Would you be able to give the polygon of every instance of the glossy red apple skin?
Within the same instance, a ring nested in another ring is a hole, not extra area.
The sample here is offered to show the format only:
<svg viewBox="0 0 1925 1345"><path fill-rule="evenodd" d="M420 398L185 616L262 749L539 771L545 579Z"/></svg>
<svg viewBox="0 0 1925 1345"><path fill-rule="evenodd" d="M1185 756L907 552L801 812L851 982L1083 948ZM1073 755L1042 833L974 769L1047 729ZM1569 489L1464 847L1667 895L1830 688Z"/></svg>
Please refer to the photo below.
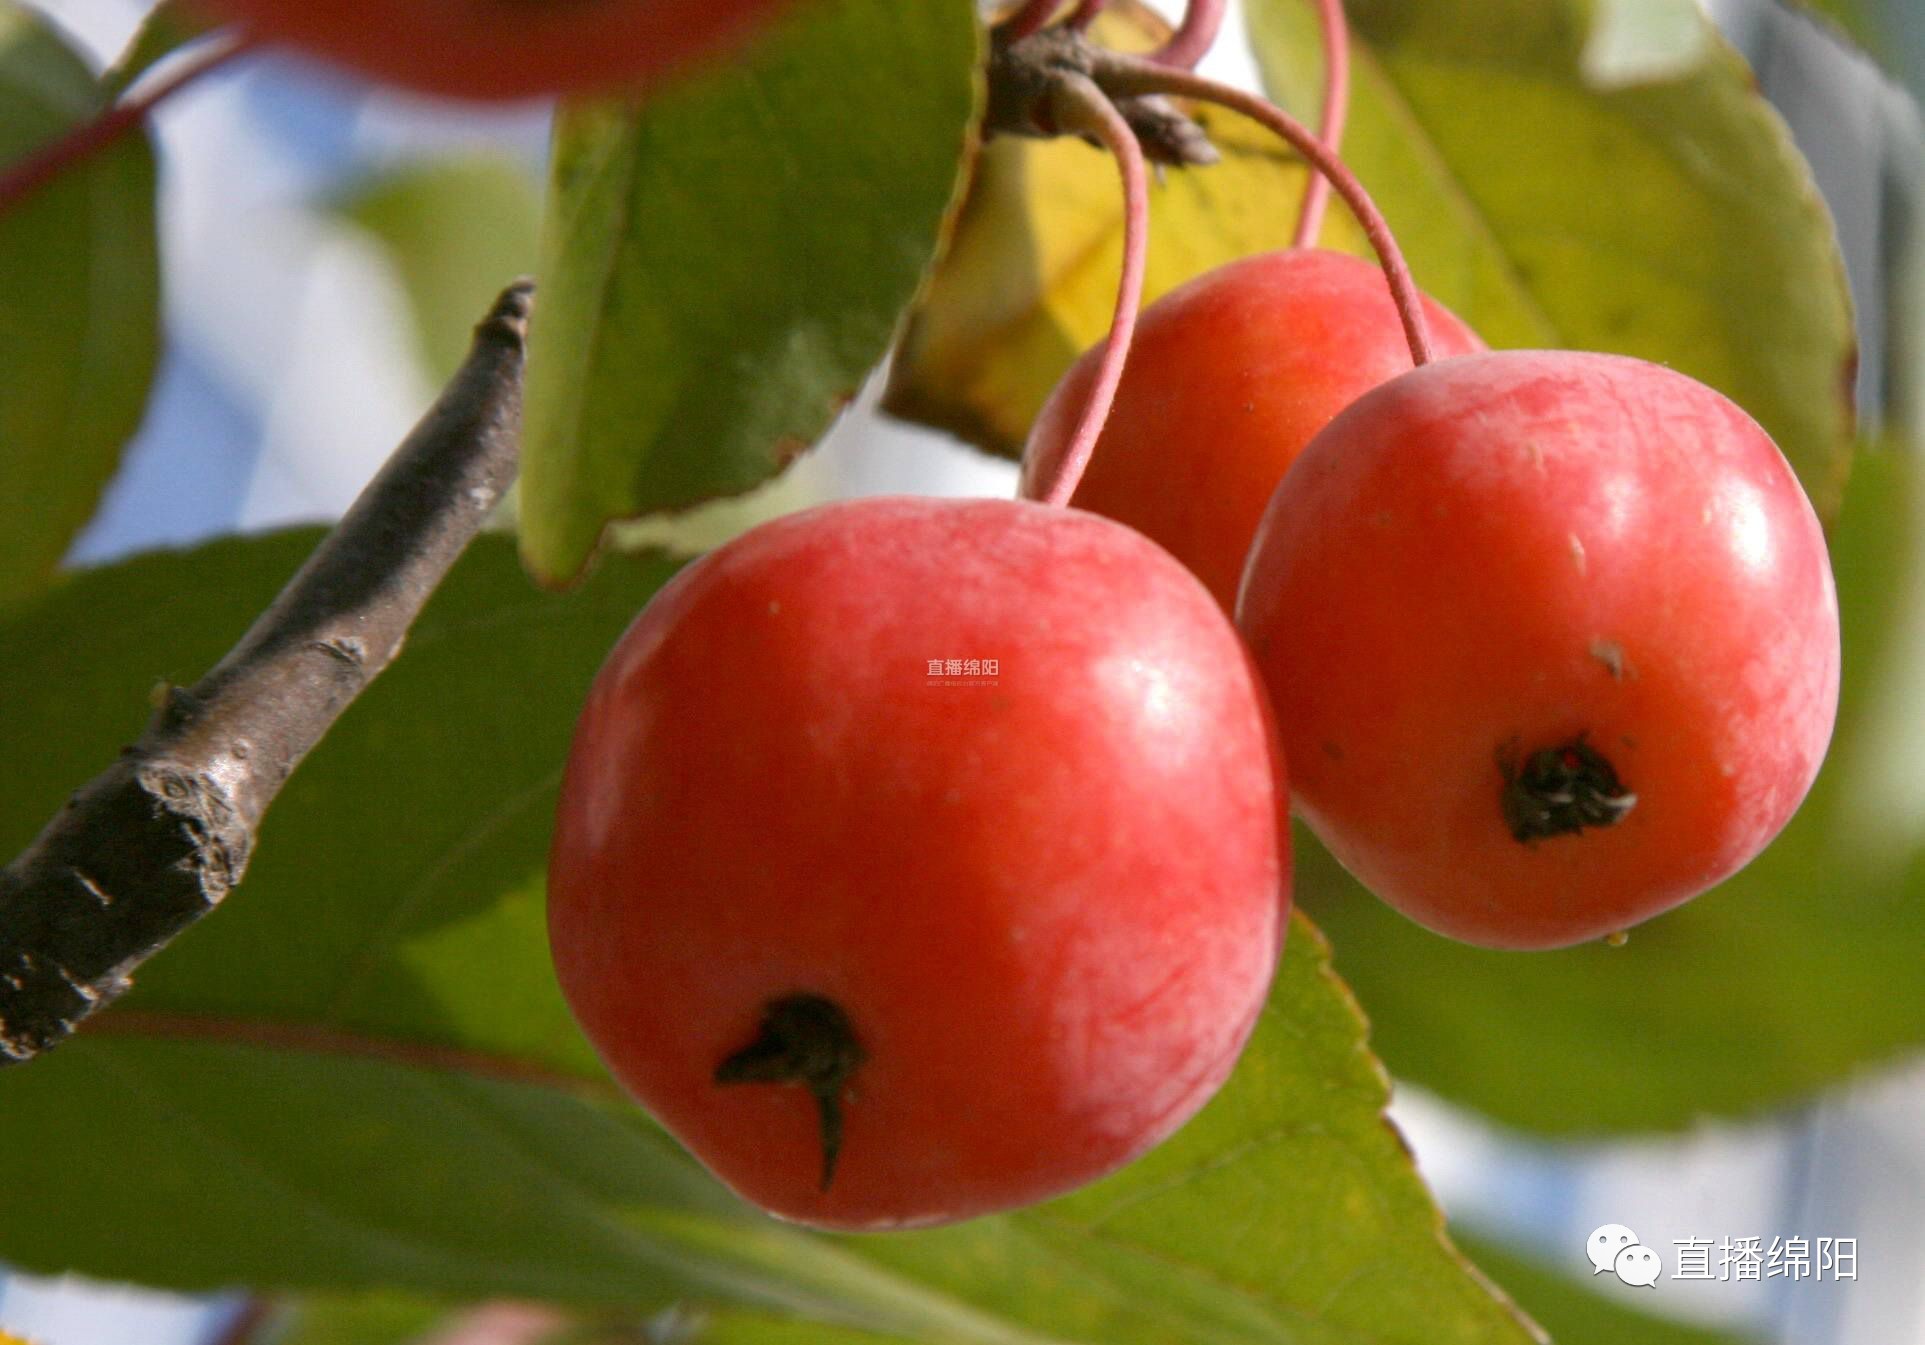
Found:
<svg viewBox="0 0 1925 1345"><path fill-rule="evenodd" d="M1251 539L1276 485L1314 434L1365 391L1413 368L1410 351L1382 271L1373 263L1331 250L1301 249L1253 255L1217 268L1166 294L1143 311L1112 411L1071 503L1130 525L1164 546L1203 580L1227 612L1232 608ZM1035 499L1046 489L1086 403L1101 347L1083 354L1057 386L1031 430L1025 453L1022 494ZM1476 334L1440 304L1426 298L1425 311L1440 358L1484 349Z"/></svg>
<svg viewBox="0 0 1925 1345"><path fill-rule="evenodd" d="M1289 904L1285 785L1262 692L1234 629L1192 575L1144 538L1097 516L1017 501L884 498L826 506L763 525L688 568L650 604L610 655L584 707L567 770L551 861L550 930L559 981L580 1022L619 1080L728 1185L769 1211L817 1226L866 1230L942 1222L1037 1201L1110 1172L1176 1129L1225 1079L1264 1001ZM847 1128L831 1186L821 1189L817 1106L801 1087L715 1084L717 1064L752 1041L765 1005L798 993L826 998L845 1011L866 1057L841 1093ZM995 675L931 678L930 660L997 660Z"/></svg>
<svg viewBox="0 0 1925 1345"><path fill-rule="evenodd" d="M286 44L381 81L425 92L473 100L504 100L572 93L636 91L704 60L718 59L759 24L808 0L197 0L210 14L235 21L264 39Z"/></svg>
<svg viewBox="0 0 1925 1345"><path fill-rule="evenodd" d="M1312 441L1271 501L1251 554L1237 615L1273 695L1298 810L1335 856L1373 892L1423 925L1467 942L1502 948L1557 947L1622 931L1702 892L1745 865L1787 822L1812 784L1832 732L1840 678L1837 606L1823 533L1797 477L1766 433L1733 402L1686 376L1632 358L1558 351L1479 354L1430 365L1367 394ZM1505 762L1579 741L1606 757L1635 801L1620 823L1520 841L1504 815Z"/></svg>

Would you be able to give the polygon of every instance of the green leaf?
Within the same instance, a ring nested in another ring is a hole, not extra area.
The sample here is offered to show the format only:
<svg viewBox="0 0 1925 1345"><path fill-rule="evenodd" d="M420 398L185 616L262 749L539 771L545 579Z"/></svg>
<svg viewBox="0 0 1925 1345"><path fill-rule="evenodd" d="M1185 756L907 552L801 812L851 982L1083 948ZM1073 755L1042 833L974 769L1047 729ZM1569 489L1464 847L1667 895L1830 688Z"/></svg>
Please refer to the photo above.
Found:
<svg viewBox="0 0 1925 1345"><path fill-rule="evenodd" d="M1917 950L1925 940L1925 648L1925 476L1914 458L1864 453L1831 543L1842 607L1845 675L1839 724L1827 763L1800 813L1761 858L1721 887L1632 931L1627 944L1524 954L1473 949L1425 932L1367 894L1298 828L1298 894L1338 947L1337 964L1369 1006L1379 1048L1393 1072L1514 1126L1559 1134L1680 1128L1706 1115L1737 1116L1785 1103L1925 1045L1925 999L1918 994Z"/></svg>
<svg viewBox="0 0 1925 1345"><path fill-rule="evenodd" d="M531 592L506 543L482 539L424 613L403 655L343 719L275 804L247 879L219 911L150 963L133 993L65 1047L0 1077L0 1244L14 1263L171 1285L534 1297L647 1313L681 1300L911 1340L1107 1345L1524 1342L1531 1336L1443 1241L1440 1217L1381 1112L1388 1089L1315 929L1296 922L1272 999L1236 1076L1200 1117L1141 1163L1083 1192L1026 1212L915 1234L834 1239L761 1219L726 1194L610 1086L564 1010L545 950L540 878L560 761L579 699L602 653L667 569L611 555L593 581L562 599ZM74 578L0 624L0 665L19 717L46 731L0 736L0 841L17 844L140 724L151 679L192 677L244 625L314 540L303 532L149 557ZM761 1338L725 1313L726 1341Z"/></svg>
<svg viewBox="0 0 1925 1345"><path fill-rule="evenodd" d="M603 655L673 566L657 557L624 558L603 581L564 599L537 591L514 564L509 543L486 537L458 566L412 631L396 668L373 684L285 788L267 823L240 895L144 971L129 1004L220 1012L272 1007L277 1016L422 1034L471 1032L540 1060L594 1072L592 1057L566 1017L542 957L541 868L561 767L580 702ZM10 781L0 823L0 854L22 848L74 786L96 773L144 726L155 681L192 682L221 656L304 559L319 535L303 529L258 540L229 540L184 553L163 552L73 578L0 629L0 682L10 691L9 722L46 726L40 732L0 735L0 777ZM460 990L471 965L499 954L487 991L443 1001L438 979ZM417 936L405 951L389 947L401 927Z"/></svg>
<svg viewBox="0 0 1925 1345"><path fill-rule="evenodd" d="M0 214L0 604L44 583L96 506L142 416L159 354L159 292L153 155L144 132L137 129ZM101 112L110 100L82 60L49 26L10 0L0 0L0 164L15 164Z"/></svg>
<svg viewBox="0 0 1925 1345"><path fill-rule="evenodd" d="M533 347L522 516L524 556L545 580L567 580L583 566L608 520L683 507L752 489L815 440L885 352L899 320L934 258L978 103L979 30L967 0L905 5L896 0L823 0L759 41L742 59L633 107L604 103L566 107L558 118L541 271L544 288Z"/></svg>
<svg viewBox="0 0 1925 1345"><path fill-rule="evenodd" d="M1766 1345L1756 1337L1700 1328L1640 1310L1641 1303L1612 1276L1602 1277L1610 1282L1580 1280L1482 1238L1459 1237L1467 1249L1494 1279L1529 1308L1558 1345L1721 1345Z"/></svg>
<svg viewBox="0 0 1925 1345"><path fill-rule="evenodd" d="M289 1313L279 1315L269 1338L273 1345L405 1345L426 1338L428 1332L450 1314L448 1306L402 1294L376 1293L356 1295L316 1295L302 1301Z"/></svg>
<svg viewBox="0 0 1925 1345"><path fill-rule="evenodd" d="M182 48L214 31L215 25L198 11L191 9L185 0L163 0L146 14L130 42L103 78L104 87L109 96L117 97L125 92L150 69Z"/></svg>
<svg viewBox="0 0 1925 1345"><path fill-rule="evenodd" d="M399 1284L448 1293L521 1295L648 1308L689 1296L915 1339L1021 1343L1529 1341L1529 1333L1460 1266L1438 1236L1436 1213L1375 1107L1383 1091L1368 1055L1332 1036L1333 1016L1354 1035L1355 1013L1320 971L1320 942L1301 924L1283 986L1247 1066L1207 1114L1145 1163L1077 1196L1034 1211L923 1233L838 1241L763 1222L734 1207L631 1110L546 1090L366 1060L96 1033L5 1079L0 1177L19 1202L0 1212L0 1228L16 1261L193 1287L229 1283L310 1286ZM110 1224L90 1215L111 1204Z"/></svg>
<svg viewBox="0 0 1925 1345"><path fill-rule="evenodd" d="M668 1338L691 1345L911 1345L904 1337L848 1328L829 1328L820 1324L737 1310L719 1312L701 1311L678 1317L674 1326L682 1333Z"/></svg>
<svg viewBox="0 0 1925 1345"><path fill-rule="evenodd" d="M380 241L410 301L424 371L437 386L451 376L469 349L475 313L483 312L505 283L534 270L541 205L537 185L522 167L500 155L477 154L402 168L356 186L337 205L338 212Z"/></svg>
<svg viewBox="0 0 1925 1345"><path fill-rule="evenodd" d="M1395 228L1421 285L1472 323L1492 346L1565 347L1623 352L1670 365L1716 387L1744 406L1775 437L1824 513L1836 509L1852 450L1851 378L1856 363L1848 295L1831 223L1803 160L1741 61L1708 27L1694 0L1352 0L1354 95L1344 153ZM1302 113L1320 98L1315 12L1303 0L1249 0L1248 13L1257 56L1275 96Z"/></svg>

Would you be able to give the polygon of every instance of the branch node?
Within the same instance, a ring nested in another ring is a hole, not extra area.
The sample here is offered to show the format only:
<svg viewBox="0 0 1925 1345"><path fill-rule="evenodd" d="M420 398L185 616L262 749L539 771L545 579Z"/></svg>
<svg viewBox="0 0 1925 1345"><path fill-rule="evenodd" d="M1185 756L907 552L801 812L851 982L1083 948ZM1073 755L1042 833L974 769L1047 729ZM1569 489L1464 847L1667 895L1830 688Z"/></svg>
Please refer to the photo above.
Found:
<svg viewBox="0 0 1925 1345"><path fill-rule="evenodd" d="M348 668L358 671L365 666L367 655L365 645L358 639L346 636L338 636L333 638L311 642L310 647L321 653L339 661Z"/></svg>
<svg viewBox="0 0 1925 1345"><path fill-rule="evenodd" d="M1055 110L1075 82L1094 79L1103 66L1104 52L1075 28L1058 26L1012 41L1003 33L996 34L989 64L985 133L1046 139L1074 133L1089 143L1100 143L1082 131L1065 128ZM1173 166L1203 166L1217 162L1220 157L1201 126L1169 99L1154 94L1114 97L1113 103L1135 135L1149 163Z"/></svg>

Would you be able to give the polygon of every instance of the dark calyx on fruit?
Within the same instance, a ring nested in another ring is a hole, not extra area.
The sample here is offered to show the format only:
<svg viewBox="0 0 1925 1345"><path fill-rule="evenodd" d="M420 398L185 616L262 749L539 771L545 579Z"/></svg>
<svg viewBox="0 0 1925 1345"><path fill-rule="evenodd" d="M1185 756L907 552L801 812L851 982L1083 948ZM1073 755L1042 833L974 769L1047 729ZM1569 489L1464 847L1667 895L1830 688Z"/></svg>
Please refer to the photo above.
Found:
<svg viewBox="0 0 1925 1345"><path fill-rule="evenodd" d="M832 1183L842 1141L841 1090L866 1058L846 1014L837 1004L821 996L803 993L786 996L768 1003L755 1041L723 1060L713 1075L718 1084L757 1083L800 1084L808 1089L818 1102L823 1156L821 1188L826 1191Z"/></svg>
<svg viewBox="0 0 1925 1345"><path fill-rule="evenodd" d="M1567 743L1531 752L1520 764L1514 741L1498 751L1498 766L1503 779L1501 805L1507 826L1518 841L1528 843L1550 837L1577 833L1588 827L1606 827L1618 824L1635 806L1638 796L1624 788L1611 762L1586 742L1581 734Z"/></svg>

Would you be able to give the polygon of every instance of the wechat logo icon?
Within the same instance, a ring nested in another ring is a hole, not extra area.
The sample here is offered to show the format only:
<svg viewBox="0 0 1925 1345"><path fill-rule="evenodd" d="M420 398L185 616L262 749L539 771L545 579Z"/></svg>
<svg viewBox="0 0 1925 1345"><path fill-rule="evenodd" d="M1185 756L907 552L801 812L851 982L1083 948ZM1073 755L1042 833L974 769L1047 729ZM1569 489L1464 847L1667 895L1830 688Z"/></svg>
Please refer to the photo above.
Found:
<svg viewBox="0 0 1925 1345"><path fill-rule="evenodd" d="M1594 1273L1614 1272L1624 1284L1635 1287L1654 1287L1662 1272L1662 1263L1656 1252L1640 1243L1635 1233L1624 1225L1606 1224L1594 1230L1587 1240L1586 1253L1594 1268Z"/></svg>

